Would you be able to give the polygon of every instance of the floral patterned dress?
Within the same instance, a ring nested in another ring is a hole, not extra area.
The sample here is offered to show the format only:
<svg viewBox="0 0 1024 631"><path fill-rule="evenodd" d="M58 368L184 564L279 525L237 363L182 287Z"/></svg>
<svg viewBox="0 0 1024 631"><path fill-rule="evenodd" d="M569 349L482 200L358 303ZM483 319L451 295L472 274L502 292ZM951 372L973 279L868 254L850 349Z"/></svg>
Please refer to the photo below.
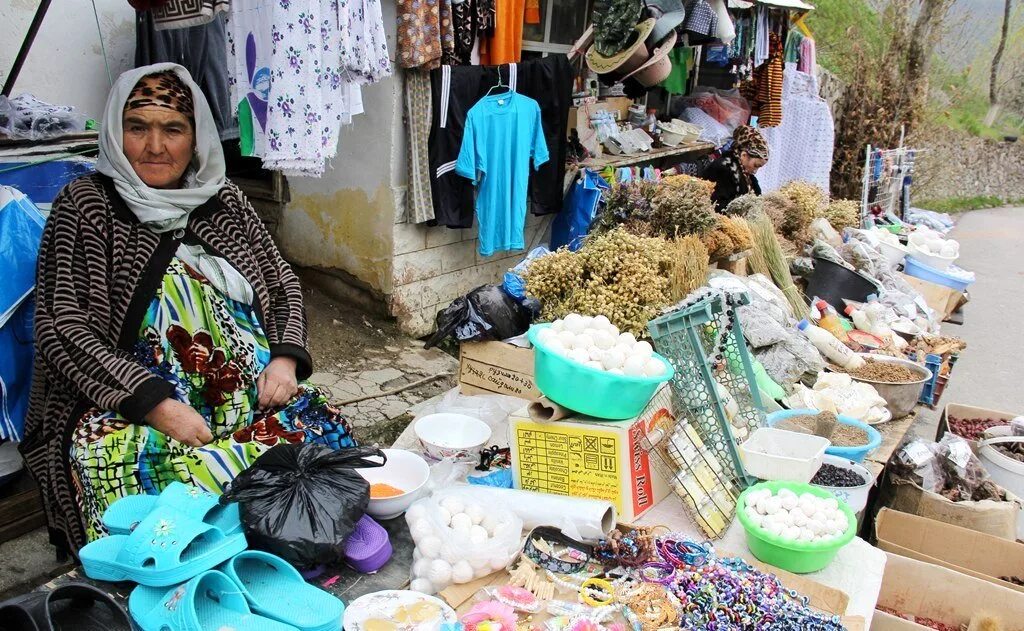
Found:
<svg viewBox="0 0 1024 631"><path fill-rule="evenodd" d="M175 385L176 399L195 408L206 420L215 440L200 448L189 447L145 425L132 424L116 413L93 408L82 416L73 432L69 457L87 535L90 541L107 534L100 519L108 506L121 497L136 494L157 494L172 481L181 481L219 494L232 479L272 446L287 442L313 441L336 449L355 445L347 421L329 404L323 393L308 384L300 384L298 394L284 407L267 411L257 410L256 380L270 360L269 344L252 307L228 298L193 269L175 257L166 272L161 285L144 318L134 350L135 358L155 374Z"/></svg>

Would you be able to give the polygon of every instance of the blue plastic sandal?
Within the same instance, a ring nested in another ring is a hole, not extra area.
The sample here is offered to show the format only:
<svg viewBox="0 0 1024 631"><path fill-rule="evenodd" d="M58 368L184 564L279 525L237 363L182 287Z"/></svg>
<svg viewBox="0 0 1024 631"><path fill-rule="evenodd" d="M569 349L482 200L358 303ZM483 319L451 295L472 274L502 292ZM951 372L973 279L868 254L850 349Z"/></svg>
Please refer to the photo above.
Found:
<svg viewBox="0 0 1024 631"><path fill-rule="evenodd" d="M224 534L234 534L242 530L238 504L221 505L217 495L180 482L172 482L158 495L137 495L127 496L112 503L104 513L102 520L109 534L129 534L150 513L158 508L171 508L220 529Z"/></svg>
<svg viewBox="0 0 1024 631"><path fill-rule="evenodd" d="M295 627L253 613L231 579L219 571L206 571L186 583L170 589L140 586L135 588L129 598L129 610L135 623L144 631L217 631L225 628L234 631L297 631Z"/></svg>
<svg viewBox="0 0 1024 631"><path fill-rule="evenodd" d="M289 624L303 631L340 631L345 606L338 598L305 582L298 571L286 561L274 555L259 551L247 551L239 554L222 565L219 569L232 579L241 589L253 611L261 615Z"/></svg>
<svg viewBox="0 0 1024 631"><path fill-rule="evenodd" d="M148 516L128 535L111 535L92 542L81 549L79 554L86 576L97 580L114 581L131 580L142 585L162 587L182 583L203 572L211 569L247 548L247 543L242 532L227 536L217 528L170 509L156 509Z"/></svg>

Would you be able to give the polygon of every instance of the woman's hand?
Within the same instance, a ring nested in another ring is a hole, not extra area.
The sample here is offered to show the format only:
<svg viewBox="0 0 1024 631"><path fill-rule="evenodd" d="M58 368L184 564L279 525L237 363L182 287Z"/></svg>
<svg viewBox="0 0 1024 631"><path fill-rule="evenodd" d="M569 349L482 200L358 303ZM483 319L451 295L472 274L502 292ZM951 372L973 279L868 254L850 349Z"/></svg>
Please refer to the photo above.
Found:
<svg viewBox="0 0 1024 631"><path fill-rule="evenodd" d="M298 391L296 372L297 363L294 359L287 357L277 357L272 360L257 379L258 404L260 409L267 410L284 405L296 395Z"/></svg>
<svg viewBox="0 0 1024 631"><path fill-rule="evenodd" d="M213 441L213 436L204 418L190 406L173 399L168 398L159 403L145 418L151 427L175 440L193 447L200 447Z"/></svg>

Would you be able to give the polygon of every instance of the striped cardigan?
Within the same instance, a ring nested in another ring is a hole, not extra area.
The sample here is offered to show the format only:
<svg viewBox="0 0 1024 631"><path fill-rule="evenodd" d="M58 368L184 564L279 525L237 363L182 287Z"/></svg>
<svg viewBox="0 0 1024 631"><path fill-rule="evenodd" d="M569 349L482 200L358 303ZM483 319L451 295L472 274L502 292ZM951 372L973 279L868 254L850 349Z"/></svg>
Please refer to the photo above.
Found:
<svg viewBox="0 0 1024 631"><path fill-rule="evenodd" d="M271 356L289 356L297 359L299 380L312 374L312 363L306 348L306 320L300 284L241 191L229 182L216 196L191 213L186 230L156 234L142 226L117 193L109 177L92 174L69 183L56 198L42 236L37 274L35 329L36 353L30 403L21 452L42 493L52 543L74 553L86 540L72 480L68 455L71 435L79 418L90 408L113 409L132 422L141 423L150 410L174 392L172 384L152 374L133 359L130 353L146 311L180 242L197 243L230 261L253 286L256 313L269 339Z"/></svg>

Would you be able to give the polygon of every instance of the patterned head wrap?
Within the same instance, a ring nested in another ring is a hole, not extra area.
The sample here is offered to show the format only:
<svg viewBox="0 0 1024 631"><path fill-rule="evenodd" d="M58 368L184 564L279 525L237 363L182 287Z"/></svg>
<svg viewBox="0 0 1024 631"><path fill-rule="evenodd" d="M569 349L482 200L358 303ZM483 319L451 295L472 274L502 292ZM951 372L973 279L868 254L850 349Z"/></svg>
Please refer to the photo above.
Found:
<svg viewBox="0 0 1024 631"><path fill-rule="evenodd" d="M157 107L171 110L182 114L191 120L194 119L195 108L191 89L174 72L166 71L155 74L145 76L138 81L125 103L124 110L128 111L145 107Z"/></svg>
<svg viewBox="0 0 1024 631"><path fill-rule="evenodd" d="M767 160L769 156L769 147L763 135L755 128L748 126L738 126L734 132L733 137L733 150L737 155L742 152L746 152L750 157Z"/></svg>

